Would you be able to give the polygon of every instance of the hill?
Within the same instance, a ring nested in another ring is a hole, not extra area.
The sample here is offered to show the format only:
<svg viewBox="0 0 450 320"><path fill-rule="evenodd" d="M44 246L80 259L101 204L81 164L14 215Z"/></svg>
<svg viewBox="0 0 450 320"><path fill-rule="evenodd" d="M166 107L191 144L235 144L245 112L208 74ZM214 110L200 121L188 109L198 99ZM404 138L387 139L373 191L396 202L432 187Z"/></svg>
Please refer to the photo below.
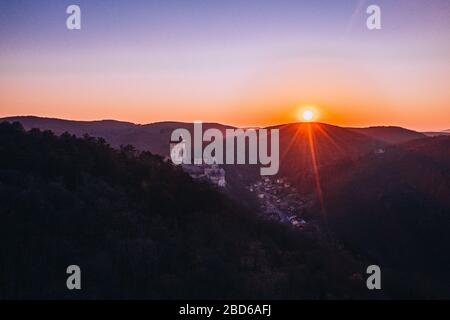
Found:
<svg viewBox="0 0 450 320"><path fill-rule="evenodd" d="M450 136L450 131L446 130L448 131L434 132L426 132L422 133L429 137L446 136Z"/></svg>
<svg viewBox="0 0 450 320"><path fill-rule="evenodd" d="M90 121L76 121L26 116L21 117L13 117L1 118L0 121L19 122L27 129L38 128L42 130L50 130L59 135L65 132L81 137L85 134L95 137L105 138L112 146L117 147L121 145L131 144L139 149L153 152L164 156L168 154L168 143L172 130L179 128L185 128L192 132L193 123L173 122L160 122L142 125L112 120ZM334 155L338 158L342 151L350 151L352 156L368 150L375 145L375 140L383 144L395 144L425 137L425 134L398 127L346 128L318 123L313 126L324 129L317 135L319 139L327 135L326 140L335 139L334 143L329 141L332 149L339 144L339 151ZM304 138L308 138L306 134L307 123L295 123L269 127L281 129L281 150L288 149L294 142L289 137L295 137L296 142ZM233 129L235 127L214 123L203 123L204 130L211 128L216 128L222 131L229 128ZM360 135L366 136L365 141ZM363 145L369 143L369 148Z"/></svg>
<svg viewBox="0 0 450 320"><path fill-rule="evenodd" d="M302 193L311 193L315 187L315 167L320 171L322 180L332 179L336 170L340 170L363 155L373 152L390 144L422 138L423 134L397 127L346 128L320 123L294 123L270 127L267 129L280 129L280 168L279 175L289 177ZM163 122L141 125L136 125L131 123L108 120L104 121L72 121L32 117L12 117L3 119L9 122L18 120L27 129L36 128L53 131L58 135L66 131L79 137L85 134L95 137L102 137L113 147L118 148L122 145L131 144L139 150L144 150L163 156L168 156L170 136L174 129L183 128L193 132L193 123ZM246 194L243 186L260 178L259 166L241 165L239 166L225 166L231 193L241 200ZM233 127L215 123L203 123L203 129L216 128L223 132L227 129ZM312 162L311 146L313 145L315 166Z"/></svg>
<svg viewBox="0 0 450 320"><path fill-rule="evenodd" d="M26 130L37 128L43 130L49 130L59 135L65 132L81 137L86 134L91 136L104 138L112 146L117 148L123 145L131 144L139 150L147 151L164 156L169 155L169 146L170 136L173 130L180 128L188 129L192 135L193 129L193 123L187 123L170 121L153 123L144 125L139 125L131 123L112 120L90 121L75 121L27 116L25 117L10 117L0 119L0 121L15 122L20 122ZM205 130L209 128L217 128L223 131L227 128L233 127L214 123L204 123L203 126Z"/></svg>
<svg viewBox="0 0 450 320"><path fill-rule="evenodd" d="M280 129L280 175L290 177L299 188L301 192L310 192L314 189L315 183L315 170L324 172L331 167L334 169L339 167L355 160L364 155L377 149L385 146L385 143L364 135L342 127L319 123L296 123L274 127Z"/></svg>
<svg viewBox="0 0 450 320"><path fill-rule="evenodd" d="M402 143L413 140L423 138L426 136L422 133L399 127L389 126L378 126L380 127L358 128L349 128L353 131L367 136L380 141L390 144L395 144Z"/></svg>
<svg viewBox="0 0 450 320"><path fill-rule="evenodd" d="M11 117L1 118L0 121L13 122L20 122L25 129L28 130L35 128L43 130L49 130L53 132L57 135L60 135L66 132L79 136L86 134L93 136L101 136L105 138L111 134L109 133L118 133L136 126L138 126L132 123L113 120L85 121L67 120L61 119L30 116L18 116L16 117Z"/></svg>
<svg viewBox="0 0 450 320"><path fill-rule="evenodd" d="M450 194L450 137L437 137L417 140L387 148L383 154L369 154L339 171L335 171L334 178L323 183L326 216L330 227L342 241L361 253L362 252L379 261L380 265L403 271L403 277L411 277L411 283L422 283L423 288L427 288L431 297L450 296L449 287L445 283L450 283L448 272L450 265Z"/></svg>
<svg viewBox="0 0 450 320"><path fill-rule="evenodd" d="M132 298L168 299L260 298L298 299L377 297L381 295L367 292L364 281L351 275L364 273L364 265L332 242L315 240L284 226L262 221L208 185L193 181L188 175L148 152L137 152L131 145L114 150L102 139L86 136L81 139L67 133L57 137L51 132L34 129L26 132L19 123L0 123L0 248L3 258L0 270L1 298L103 298L127 299ZM67 265L77 264L82 268L83 290L75 293L65 289Z"/></svg>
<svg viewBox="0 0 450 320"><path fill-rule="evenodd" d="M289 176L298 181L308 190L312 178L308 128L312 128L311 134L316 143L317 159L320 166L330 165L336 162L352 159L385 145L385 143L345 128L324 124L295 123L270 127L280 129L280 175ZM164 156L168 156L170 136L174 129L183 128L193 132L193 123L163 122L144 125L136 125L128 122L110 121L73 121L33 117L11 117L2 119L9 122L19 121L28 130L34 128L52 131L59 135L66 131L81 138L85 134L95 137L102 137L113 147L118 148L122 145L131 144L139 150L143 150ZM259 178L259 166L227 166L227 175L233 187L241 190L243 184ZM216 128L223 132L227 129L233 127L215 123L203 123L203 129Z"/></svg>

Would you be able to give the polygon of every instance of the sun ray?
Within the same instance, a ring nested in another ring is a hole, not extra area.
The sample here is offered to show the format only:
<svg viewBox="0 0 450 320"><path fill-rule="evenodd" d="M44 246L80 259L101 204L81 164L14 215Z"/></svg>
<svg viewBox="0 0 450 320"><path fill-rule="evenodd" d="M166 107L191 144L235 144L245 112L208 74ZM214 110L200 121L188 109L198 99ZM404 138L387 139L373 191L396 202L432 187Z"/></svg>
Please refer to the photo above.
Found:
<svg viewBox="0 0 450 320"><path fill-rule="evenodd" d="M317 125L315 128L324 136L326 140L330 142L340 153L344 154L345 152L343 148L337 144L335 140L323 129L321 125Z"/></svg>
<svg viewBox="0 0 450 320"><path fill-rule="evenodd" d="M294 135L293 136L290 140L288 145L285 149L280 159L281 164L282 163L297 140L298 137L300 133L300 126L298 126L296 130Z"/></svg>
<svg viewBox="0 0 450 320"><path fill-rule="evenodd" d="M318 166L317 159L316 148L314 138L313 128L311 127L315 124L308 123L307 125L308 141L310 152L312 167L313 172L316 191L318 199L320 204L321 211L326 224L327 218L326 216L324 202L322 189L320 179Z"/></svg>

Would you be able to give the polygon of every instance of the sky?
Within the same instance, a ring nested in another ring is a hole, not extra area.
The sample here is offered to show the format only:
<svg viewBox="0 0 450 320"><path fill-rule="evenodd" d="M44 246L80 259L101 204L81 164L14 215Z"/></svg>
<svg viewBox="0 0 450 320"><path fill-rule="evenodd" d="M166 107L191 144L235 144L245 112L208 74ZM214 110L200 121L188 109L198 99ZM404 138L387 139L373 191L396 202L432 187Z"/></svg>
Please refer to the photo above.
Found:
<svg viewBox="0 0 450 320"><path fill-rule="evenodd" d="M147 123L168 120L217 122L239 126L262 126L299 121L297 113L307 107L315 111L317 121L346 126L397 125L418 130L450 130L450 5L448 0L161 0L111 0L107 1L93 0L0 0L0 116L32 115L79 120L115 119L140 123ZM66 25L66 7L72 4L81 6L82 30L67 30ZM368 30L366 26L366 9L371 3L381 7L382 30Z"/></svg>

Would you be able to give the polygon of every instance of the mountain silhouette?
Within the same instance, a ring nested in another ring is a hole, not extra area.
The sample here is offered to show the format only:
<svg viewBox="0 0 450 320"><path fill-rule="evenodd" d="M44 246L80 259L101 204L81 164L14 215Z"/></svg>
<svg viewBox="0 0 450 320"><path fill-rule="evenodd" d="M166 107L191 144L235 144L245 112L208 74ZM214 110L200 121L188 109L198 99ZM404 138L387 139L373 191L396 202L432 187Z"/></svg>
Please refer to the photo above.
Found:
<svg viewBox="0 0 450 320"><path fill-rule="evenodd" d="M44 130L50 130L57 135L67 132L80 137L86 134L95 137L101 137L107 140L112 146L117 147L121 145L132 144L137 148L165 156L168 155L168 144L172 131L178 128L183 128L193 132L193 123L169 121L140 125L127 122L112 120L88 121L78 121L30 116L0 118L0 121L15 122L20 122L26 130L37 128ZM344 142L342 147L353 153L360 153L352 149L361 147L361 152L368 151L364 144L371 139L363 140L361 134L379 142L394 144L424 137L421 133L398 127L346 128L324 124L319 125L324 128L326 133L334 137L337 143ZM289 144L289 137L294 135L298 127L303 133L308 123L295 123L269 127L281 129L282 140ZM225 129L235 129L235 127L216 123L203 123L203 129L216 128L224 132ZM360 134L352 137L350 131Z"/></svg>
<svg viewBox="0 0 450 320"><path fill-rule="evenodd" d="M313 201L305 213L321 222L321 236L312 238L274 222L261 221L255 208L243 207L246 183L261 178L253 166L225 166L233 192L221 193L206 184L193 180L180 169L163 160L172 130L181 127L192 131L192 123L167 122L143 125L113 121L83 122L25 117L20 119L27 129L38 127L57 131L26 130L18 123L0 123L0 190L1 248L6 258L4 265L15 266L14 270L1 269L2 297L64 297L67 293L50 273L41 274L36 280L33 270L56 270L73 263L74 257L104 282L91 282L87 285L98 289L86 292L84 297L187 298L269 298L368 297L365 283L357 280L364 271L363 265L379 264L383 269L385 288L381 296L376 294L369 297L425 298L449 297L448 276L450 240L450 137L428 137L396 127L362 129L346 128L319 123L298 123L273 126L280 130L280 175L290 179L302 195L310 195ZM204 123L204 128L216 127L222 130L233 127ZM138 151L154 149L156 154ZM26 255L21 254L23 248L29 248ZM84 134L90 133L100 136L96 138Z"/></svg>
<svg viewBox="0 0 450 320"><path fill-rule="evenodd" d="M418 274L433 287L430 297L449 294L449 287L443 284L450 283L448 272L450 265L450 256L446 253L450 252L450 137L441 136L434 138L427 138L387 147L383 154L369 154L339 171L335 172L334 178L322 182L326 217L330 228L334 230L340 239L360 252L364 252L379 261L380 265L404 271L403 277L416 278Z"/></svg>
<svg viewBox="0 0 450 320"><path fill-rule="evenodd" d="M425 134L403 128L390 126L389 127L383 126L378 127L360 128L352 128L351 130L368 136L378 140L386 143L393 144L401 143L409 141L426 137Z"/></svg>
<svg viewBox="0 0 450 320"><path fill-rule="evenodd" d="M164 156L169 156L169 146L170 136L173 130L180 128L187 129L193 134L193 123L189 123L170 121L141 125L131 123L112 120L88 121L77 121L35 117L31 116L26 116L22 117L16 117L0 118L0 121L15 122L20 122L26 130L37 128L43 130L49 130L59 135L65 132L81 137L86 134L91 136L104 138L110 145L117 148L121 146L130 144L140 150L147 151ZM211 128L216 128L222 131L234 127L213 123L203 123L204 130Z"/></svg>
<svg viewBox="0 0 450 320"><path fill-rule="evenodd" d="M328 240L315 241L289 227L262 220L207 184L195 181L182 171L149 152L138 152L130 146L114 149L108 146L104 139L85 136L81 139L67 133L57 137L52 132L35 129L26 132L19 123L8 124L0 122L0 249L2 253L2 266L0 270L0 298L9 299L27 298L38 299L134 299L311 299L348 297L355 298L379 297L384 295L367 292L364 281L352 275L364 272L364 264ZM80 266L83 279L82 290L76 294L66 289L66 267L74 264Z"/></svg>
<svg viewBox="0 0 450 320"><path fill-rule="evenodd" d="M423 134L406 129L395 127L347 128L319 123L293 123L268 127L267 129L280 129L280 166L279 175L290 177L303 192L311 192L313 187L315 178L313 172L315 165L322 170L324 180L327 171L339 170L339 166L343 166L363 155L381 148L387 145L422 138ZM136 149L148 151L163 156L168 156L170 136L173 130L180 128L187 129L193 134L193 123L188 123L169 121L140 125L112 120L94 121L74 121L34 117L9 117L0 120L11 122L18 121L27 129L38 128L42 130L50 130L58 135L67 132L81 137L85 134L95 137L102 137L113 147L118 148L122 145L133 145ZM259 166L251 165L232 166L226 166L230 186L242 191L243 185L258 179L260 175ZM223 132L227 129L235 129L234 127L215 123L203 123L203 129L215 128ZM310 139L314 140L315 164L313 166L310 144Z"/></svg>

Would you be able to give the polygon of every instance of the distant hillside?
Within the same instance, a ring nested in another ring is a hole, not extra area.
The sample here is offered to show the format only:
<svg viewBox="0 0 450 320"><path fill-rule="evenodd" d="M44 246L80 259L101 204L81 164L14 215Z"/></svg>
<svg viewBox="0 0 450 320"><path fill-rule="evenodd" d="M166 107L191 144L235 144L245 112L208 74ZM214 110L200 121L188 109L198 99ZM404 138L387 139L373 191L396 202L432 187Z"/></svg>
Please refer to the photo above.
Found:
<svg viewBox="0 0 450 320"><path fill-rule="evenodd" d="M429 137L446 136L450 136L450 131L448 130L444 131L438 132L426 132L422 133Z"/></svg>
<svg viewBox="0 0 450 320"><path fill-rule="evenodd" d="M450 137L437 137L417 140L404 144L388 147L384 154L370 154L356 162L334 172L334 179L326 181L322 186L324 191L326 212L330 228L334 230L341 240L360 252L364 252L380 262L384 266L404 270L404 275L409 274L410 278L421 277L424 286L438 296L450 296L450 288L443 283L450 283L449 270L450 262Z"/></svg>
<svg viewBox="0 0 450 320"><path fill-rule="evenodd" d="M348 128L353 131L370 137L389 144L396 144L405 142L410 141L416 139L424 138L425 134L414 131L399 127L387 126L379 126L381 127L357 128Z"/></svg>
<svg viewBox="0 0 450 320"><path fill-rule="evenodd" d="M450 244L450 137L425 138L390 146L386 143L355 131L319 123L288 124L280 126L282 173L294 180L302 192L314 192L316 172L322 187L325 212L318 206L307 208L308 214L321 217L333 234L323 232L323 239L314 239L273 222L261 222L253 212L206 185L194 181L186 174L151 153L138 151L130 146L113 149L102 139L64 134L59 137L35 129L27 132L18 124L0 123L0 249L4 254L0 271L0 298L69 298L70 294L60 285L66 280L54 273L77 261L89 275L82 298L299 298L384 297L450 297L448 273ZM368 263L382 265L384 289L382 293L368 292L361 277ZM165 138L178 123L149 124L144 135L128 136L127 141L144 137ZM105 121L98 124L108 131L122 132L121 137L145 126ZM240 169L228 176L232 180L246 174L247 167L233 166ZM318 169L314 173L313 158Z"/></svg>
<svg viewBox="0 0 450 320"><path fill-rule="evenodd" d="M319 167L329 166L352 160L387 144L386 139L395 135L397 140L416 137L421 135L405 129L397 128L382 128L384 140L380 138L382 135L377 128L362 129L351 129L319 123L294 123L270 127L280 129L280 175L288 176L295 180L304 192L310 192L313 185L311 182L314 177L312 172L310 143L309 145L310 134L315 144L316 160ZM104 138L108 143L117 148L123 145L131 144L139 150L146 150L164 156L168 156L170 136L173 130L180 128L188 129L192 134L193 128L193 123L167 122L154 123L145 125L136 125L131 123L115 121L72 121L32 117L13 117L2 119L10 122L19 120L26 129L36 128L53 131L58 135L66 131L81 137L85 134ZM233 187L242 188L242 182L252 181L260 177L258 166L227 166L227 175ZM234 127L213 123L204 123L203 129L216 128L223 132L228 128ZM372 134L377 137L372 137L368 133Z"/></svg>
<svg viewBox="0 0 450 320"><path fill-rule="evenodd" d="M193 123L171 122L159 122L135 127L127 131L122 133L116 137L116 144L131 144L140 150L147 150L153 153L165 156L169 155L169 147L170 137L173 131L181 128L189 130L192 137L194 136L193 131ZM227 128L232 128L234 127L213 123L203 123L202 125L204 130L211 128L215 128L220 130L224 133Z"/></svg>
<svg viewBox="0 0 450 320"><path fill-rule="evenodd" d="M316 149L318 165L321 165L341 159L343 157L350 157L354 158L371 151L384 144L371 137L353 131L346 128L320 123L295 123L273 127L280 129L280 148L283 152L285 160L298 157L300 154L305 155L310 155L310 143L311 141Z"/></svg>
<svg viewBox="0 0 450 320"><path fill-rule="evenodd" d="M397 127L346 128L320 123L293 123L267 128L269 129L276 128L280 130L280 175L290 177L303 192L310 192L314 185L314 178L310 145L310 137L314 143L315 159L325 179L328 172L332 173L347 162L390 144L402 142L424 137L423 134ZM86 134L96 137L102 137L115 148L125 145L130 144L139 150L144 150L164 156L169 155L169 144L171 132L178 128L183 128L193 132L193 123L163 122L141 125L136 125L131 123L108 120L104 121L72 121L33 117L11 117L3 120L21 122L26 129L37 128L54 131L57 135L67 131L80 137ZM241 188L243 183L247 183L260 177L259 166L226 166L227 174L233 188ZM228 128L234 127L213 123L203 123L203 129L216 128L223 132Z"/></svg>
<svg viewBox="0 0 450 320"><path fill-rule="evenodd" d="M280 132L280 175L290 177L295 182L302 192L311 192L315 185L315 180L314 169L316 165L318 171L323 171L330 166L339 166L347 162L351 162L358 158L379 148L385 146L385 143L367 136L345 128L319 123L298 123L279 126Z"/></svg>
<svg viewBox="0 0 450 320"><path fill-rule="evenodd" d="M57 135L68 132L77 136L81 137L85 134L95 137L101 137L114 147L130 144L134 146L138 149L147 151L164 156L169 155L169 146L170 136L173 130L180 128L188 129L192 134L193 128L193 123L171 122L161 122L143 125L138 125L126 122L122 122L113 120L93 121L75 121L27 116L28 117L16 117L0 118L0 121L19 122L28 130L34 128L38 128L42 130L51 130ZM223 131L227 128L232 128L232 127L219 124L209 123L203 123L204 129L213 128L217 128Z"/></svg>
<svg viewBox="0 0 450 320"><path fill-rule="evenodd" d="M179 128L185 128L192 131L193 123L171 122L161 122L142 125L112 120L92 121L77 121L27 116L23 117L16 117L0 118L0 121L19 122L27 129L38 128L44 130L50 130L58 135L67 132L80 137L86 134L96 137L104 137L112 146L117 147L124 144L131 144L142 150L146 150L163 155L168 155L168 143L172 130ZM325 134L334 139L336 143L347 151L359 153L356 149L365 149L364 144L369 143L373 146L373 140L391 144L400 143L425 137L424 134L398 127L345 128L324 124L320 124ZM308 123L297 123L270 127L281 129L282 141L287 142L286 146L291 143L290 138L295 136L296 140L305 137L304 133ZM214 123L203 123L204 129L217 128L223 131L228 128L235 127ZM363 135L372 139L364 139L359 135ZM360 134L352 136L349 131ZM334 144L329 145L334 148ZM294 132L298 130L299 134Z"/></svg>
<svg viewBox="0 0 450 320"><path fill-rule="evenodd" d="M196 182L181 171L148 152L140 153L128 146L115 151L102 140L90 137L78 138L68 134L57 137L51 133L34 129L26 133L19 124L0 123L0 250L2 254L0 273L0 298L10 298L145 299L250 299L317 299L382 297L386 295L367 291L363 280L352 275L364 273L366 267L333 243L315 240L284 226L262 221L207 185ZM67 265L77 264L82 268L83 291L75 293L65 289Z"/></svg>
<svg viewBox="0 0 450 320"><path fill-rule="evenodd" d="M324 175L329 171L331 175L342 166L378 149L386 146L386 143L348 129L336 126L320 123L294 123L270 127L267 129L279 129L280 139L280 165L279 176L288 177L295 185L301 193L310 193L314 191L315 185L315 177L314 170L315 166ZM233 182L237 181L236 177L245 182L248 183L261 178L258 166L231 166L226 166L227 174L231 178ZM313 157L312 152L314 155L315 165L313 165ZM236 182L234 186L239 185Z"/></svg>
<svg viewBox="0 0 450 320"><path fill-rule="evenodd" d="M132 123L113 120L87 121L80 121L51 118L28 116L19 116L17 117L12 117L0 118L0 121L15 122L20 122L26 130L37 128L43 130L51 130L57 135L67 132L80 136L87 134L94 136L100 134L107 135L112 132L118 132L135 127L136 125Z"/></svg>

